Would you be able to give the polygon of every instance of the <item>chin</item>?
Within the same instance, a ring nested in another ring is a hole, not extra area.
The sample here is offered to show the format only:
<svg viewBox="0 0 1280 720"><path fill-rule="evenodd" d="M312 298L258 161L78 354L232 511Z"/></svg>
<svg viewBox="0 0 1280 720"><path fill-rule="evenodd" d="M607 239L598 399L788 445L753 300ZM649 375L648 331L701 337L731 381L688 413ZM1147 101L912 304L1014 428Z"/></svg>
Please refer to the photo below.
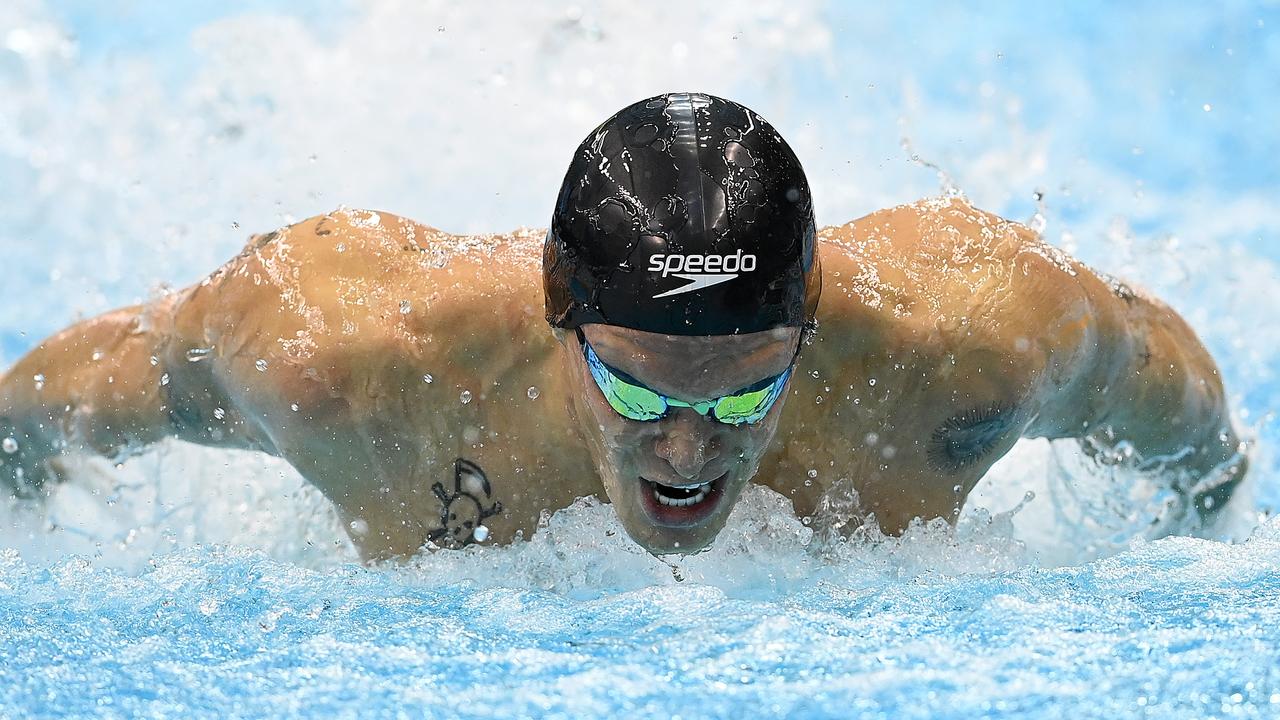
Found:
<svg viewBox="0 0 1280 720"><path fill-rule="evenodd" d="M634 529L624 520L623 524L632 540L648 552L655 555L681 554L685 555L697 553L711 545L721 529L720 523L678 531L644 524Z"/></svg>

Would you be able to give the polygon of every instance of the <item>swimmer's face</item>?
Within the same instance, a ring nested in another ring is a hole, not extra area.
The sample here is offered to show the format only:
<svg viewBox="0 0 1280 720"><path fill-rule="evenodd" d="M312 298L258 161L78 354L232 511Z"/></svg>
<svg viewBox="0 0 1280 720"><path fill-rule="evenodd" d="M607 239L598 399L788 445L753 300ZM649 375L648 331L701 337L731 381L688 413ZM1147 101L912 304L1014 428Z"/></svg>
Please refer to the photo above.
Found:
<svg viewBox="0 0 1280 720"><path fill-rule="evenodd" d="M635 541L653 553L691 553L708 546L723 527L733 505L756 469L774 434L787 392L786 388L759 422L729 425L686 407L670 407L666 415L650 422L627 419L613 409L593 379L575 333L565 333L564 338L574 409L607 493L625 529ZM602 363L622 372L656 392L689 404L719 398L783 373L794 359L801 332L795 327L735 336L690 337L658 334L602 325L585 325L581 332Z"/></svg>

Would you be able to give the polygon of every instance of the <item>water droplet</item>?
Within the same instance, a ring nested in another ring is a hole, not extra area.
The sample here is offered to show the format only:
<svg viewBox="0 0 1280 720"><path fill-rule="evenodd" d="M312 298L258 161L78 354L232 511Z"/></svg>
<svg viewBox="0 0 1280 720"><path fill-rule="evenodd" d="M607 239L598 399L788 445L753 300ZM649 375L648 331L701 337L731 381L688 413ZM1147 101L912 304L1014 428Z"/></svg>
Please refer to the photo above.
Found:
<svg viewBox="0 0 1280 720"><path fill-rule="evenodd" d="M469 445L474 445L479 442L481 434L480 428L470 425L464 428L462 435L463 435L463 441Z"/></svg>
<svg viewBox="0 0 1280 720"><path fill-rule="evenodd" d="M231 224L231 228L234 230L238 230L241 226L240 225L237 221L233 221Z"/></svg>
<svg viewBox="0 0 1280 720"><path fill-rule="evenodd" d="M808 478L816 478L818 475L818 470L810 468L807 472Z"/></svg>
<svg viewBox="0 0 1280 720"><path fill-rule="evenodd" d="M149 359L150 364L153 366L157 366L159 362L159 358L153 355Z"/></svg>
<svg viewBox="0 0 1280 720"><path fill-rule="evenodd" d="M349 527L352 533L358 536L362 536L367 534L369 529L367 522L362 519L358 518L353 520L349 523Z"/></svg>
<svg viewBox="0 0 1280 720"><path fill-rule="evenodd" d="M442 25L437 27L437 32L444 33L446 30L445 26Z"/></svg>
<svg viewBox="0 0 1280 720"><path fill-rule="evenodd" d="M170 382L170 375L167 373L163 373L160 378L160 382L161 386L167 386Z"/></svg>
<svg viewBox="0 0 1280 720"><path fill-rule="evenodd" d="M867 383L871 386L875 386L877 381L875 378L870 378Z"/></svg>
<svg viewBox="0 0 1280 720"><path fill-rule="evenodd" d="M873 446L877 444L879 440L879 435L875 432L868 432L864 437L864 442L868 445Z"/></svg>
<svg viewBox="0 0 1280 720"><path fill-rule="evenodd" d="M219 420L223 420L226 414L224 409L220 407L216 407L213 413L214 417Z"/></svg>
<svg viewBox="0 0 1280 720"><path fill-rule="evenodd" d="M815 369L810 372L810 376L815 379L818 379L820 376L819 371Z"/></svg>
<svg viewBox="0 0 1280 720"><path fill-rule="evenodd" d="M46 379L44 375L40 373L36 373L33 377L34 386L37 391L43 390L45 383Z"/></svg>
<svg viewBox="0 0 1280 720"><path fill-rule="evenodd" d="M1207 103L1205 103L1202 107L1204 112L1210 112L1212 109L1212 105Z"/></svg>
<svg viewBox="0 0 1280 720"><path fill-rule="evenodd" d="M823 396L819 395L815 397L815 404L821 404L823 401Z"/></svg>
<svg viewBox="0 0 1280 720"><path fill-rule="evenodd" d="M290 407L293 412L298 412L300 408L300 406L296 403L292 403Z"/></svg>
<svg viewBox="0 0 1280 720"><path fill-rule="evenodd" d="M213 348L211 347L196 347L188 350L185 355L187 360L192 363L202 361L212 352Z"/></svg>
<svg viewBox="0 0 1280 720"><path fill-rule="evenodd" d="M468 390L463 390L460 395L460 400L462 404L469 404L473 398L473 394Z"/></svg>
<svg viewBox="0 0 1280 720"><path fill-rule="evenodd" d="M489 529L483 525L479 525L473 529L472 538L477 542L484 542L489 536Z"/></svg>
<svg viewBox="0 0 1280 720"><path fill-rule="evenodd" d="M892 445L886 445L881 451L882 457L887 460L893 459L896 455L896 448Z"/></svg>
<svg viewBox="0 0 1280 720"><path fill-rule="evenodd" d="M952 489L954 493L960 494L961 490L962 490L962 486L958 484L954 485Z"/></svg>
<svg viewBox="0 0 1280 720"><path fill-rule="evenodd" d="M399 312L403 315L408 315L411 311L411 304L409 300L401 300L399 304Z"/></svg>
<svg viewBox="0 0 1280 720"><path fill-rule="evenodd" d="M539 398L540 392L536 386L530 386L527 391L527 395L529 399L533 400Z"/></svg>
<svg viewBox="0 0 1280 720"><path fill-rule="evenodd" d="M260 372L264 372L268 369L268 364L266 360L259 358L255 363L256 369Z"/></svg>
<svg viewBox="0 0 1280 720"><path fill-rule="evenodd" d="M91 359L96 362L102 358L103 354L99 351L95 350L92 354Z"/></svg>
<svg viewBox="0 0 1280 720"><path fill-rule="evenodd" d="M0 446L6 454L14 454L19 450L19 445L16 439L12 437L6 437L0 442Z"/></svg>
<svg viewBox="0 0 1280 720"><path fill-rule="evenodd" d="M433 383L434 379L431 374L424 374L422 379L425 384L429 384Z"/></svg>

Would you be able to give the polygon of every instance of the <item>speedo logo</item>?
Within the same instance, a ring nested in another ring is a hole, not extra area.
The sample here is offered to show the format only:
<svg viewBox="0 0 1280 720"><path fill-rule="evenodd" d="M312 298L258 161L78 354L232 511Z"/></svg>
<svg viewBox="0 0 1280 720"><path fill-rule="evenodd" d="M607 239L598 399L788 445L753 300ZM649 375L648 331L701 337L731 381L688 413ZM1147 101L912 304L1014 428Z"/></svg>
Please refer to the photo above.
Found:
<svg viewBox="0 0 1280 720"><path fill-rule="evenodd" d="M691 282L674 289L654 295L654 299L691 292L729 281L744 273L754 271L757 265L757 257L753 254L745 254L740 249L733 254L723 255L706 254L700 255L656 254L649 257L649 272L660 273L663 278L674 276Z"/></svg>

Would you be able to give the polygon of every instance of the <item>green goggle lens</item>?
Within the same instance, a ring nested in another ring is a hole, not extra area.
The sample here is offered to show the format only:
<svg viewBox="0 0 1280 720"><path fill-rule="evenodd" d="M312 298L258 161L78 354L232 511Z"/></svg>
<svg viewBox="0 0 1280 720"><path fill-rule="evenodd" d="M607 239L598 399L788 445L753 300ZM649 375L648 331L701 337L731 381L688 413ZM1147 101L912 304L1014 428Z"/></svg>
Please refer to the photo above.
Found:
<svg viewBox="0 0 1280 720"><path fill-rule="evenodd" d="M593 349L583 338L582 343L587 364L593 378L608 403L620 416L639 421L651 421L659 419L672 407L689 407L703 415L711 414L719 422L735 425L755 423L764 417L780 395L791 372L790 367L781 374L738 392L710 401L689 403L664 396L631 380L623 374L608 367L597 357Z"/></svg>

